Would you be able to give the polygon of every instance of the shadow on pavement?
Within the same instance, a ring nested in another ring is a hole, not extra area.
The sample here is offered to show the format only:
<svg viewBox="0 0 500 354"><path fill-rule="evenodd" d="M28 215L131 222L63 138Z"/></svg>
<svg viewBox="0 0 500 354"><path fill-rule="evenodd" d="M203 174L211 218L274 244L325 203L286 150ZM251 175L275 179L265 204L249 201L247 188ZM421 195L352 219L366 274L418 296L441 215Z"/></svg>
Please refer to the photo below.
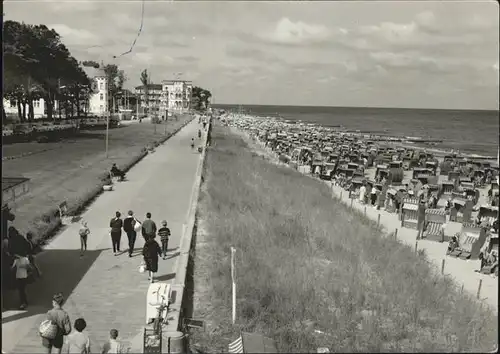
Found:
<svg viewBox="0 0 500 354"><path fill-rule="evenodd" d="M95 261L104 250L86 251L84 256L80 258L80 250L46 250L37 256L36 261L44 277L38 279L33 283L27 286L27 294L29 306L27 310L6 318L3 313L2 323L4 324L12 321L46 312L52 307L52 296L58 292L62 292L66 299L69 297ZM19 301L17 290L5 290L5 296L3 296L3 308L2 313L6 310L18 309L19 305Z"/></svg>
<svg viewBox="0 0 500 354"><path fill-rule="evenodd" d="M167 281L175 278L175 274L177 273L168 273L170 274L161 275L163 276L154 277L154 280L157 282Z"/></svg>

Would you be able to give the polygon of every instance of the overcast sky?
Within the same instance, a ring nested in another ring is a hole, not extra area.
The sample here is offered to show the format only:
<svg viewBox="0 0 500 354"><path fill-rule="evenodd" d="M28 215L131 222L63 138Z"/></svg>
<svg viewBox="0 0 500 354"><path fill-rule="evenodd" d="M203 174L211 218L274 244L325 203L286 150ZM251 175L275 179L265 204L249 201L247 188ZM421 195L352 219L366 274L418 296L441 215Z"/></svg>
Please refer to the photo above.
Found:
<svg viewBox="0 0 500 354"><path fill-rule="evenodd" d="M145 1L144 26L133 52L113 61L126 72L128 89L138 85L140 73L145 67L151 71L153 82L174 78L176 73L183 73L180 77L212 91L216 103L296 105L402 107L467 109L498 109L499 91L499 22L497 1L432 1L409 2L404 1L338 2L222 2ZM46 25L57 30L63 41L78 60L113 62L112 57L128 50L137 34L141 20L141 1L76 1L16 0L4 2L5 19Z"/></svg>

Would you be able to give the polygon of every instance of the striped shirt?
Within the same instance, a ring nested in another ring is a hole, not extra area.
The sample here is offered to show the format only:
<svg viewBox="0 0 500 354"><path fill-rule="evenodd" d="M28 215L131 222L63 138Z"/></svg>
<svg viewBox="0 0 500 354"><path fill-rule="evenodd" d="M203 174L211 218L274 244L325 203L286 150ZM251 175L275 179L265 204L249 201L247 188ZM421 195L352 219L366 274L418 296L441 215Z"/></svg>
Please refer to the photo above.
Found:
<svg viewBox="0 0 500 354"><path fill-rule="evenodd" d="M168 240L170 236L170 229L166 227L163 227L158 230L158 236L160 236L160 239L163 240Z"/></svg>

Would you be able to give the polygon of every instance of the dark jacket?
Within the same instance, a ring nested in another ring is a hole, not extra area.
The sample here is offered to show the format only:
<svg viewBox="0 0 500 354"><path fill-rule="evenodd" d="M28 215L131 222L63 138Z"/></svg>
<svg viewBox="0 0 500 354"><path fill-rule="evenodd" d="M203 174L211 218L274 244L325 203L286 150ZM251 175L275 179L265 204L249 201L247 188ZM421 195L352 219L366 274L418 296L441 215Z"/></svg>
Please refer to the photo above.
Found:
<svg viewBox="0 0 500 354"><path fill-rule="evenodd" d="M148 271L157 272L158 270L158 259L161 254L161 249L158 243L154 239L150 238L145 243L142 254L143 254L144 260L146 264L146 268Z"/></svg>
<svg viewBox="0 0 500 354"><path fill-rule="evenodd" d="M121 233L121 231L123 224L123 220L115 217L111 219L110 224L111 232L116 233Z"/></svg>
<svg viewBox="0 0 500 354"><path fill-rule="evenodd" d="M133 216L129 216L123 220L123 229L125 232L129 232L134 231L134 227L136 222L134 217Z"/></svg>

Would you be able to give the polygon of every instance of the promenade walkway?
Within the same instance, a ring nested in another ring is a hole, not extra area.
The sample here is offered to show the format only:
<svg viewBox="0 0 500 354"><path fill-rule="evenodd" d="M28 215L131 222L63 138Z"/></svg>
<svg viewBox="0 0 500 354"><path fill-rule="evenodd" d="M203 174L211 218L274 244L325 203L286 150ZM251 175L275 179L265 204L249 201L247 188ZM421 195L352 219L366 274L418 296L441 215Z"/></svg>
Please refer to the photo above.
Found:
<svg viewBox="0 0 500 354"><path fill-rule="evenodd" d="M44 314L51 308L51 296L61 290L67 299L64 307L68 312L72 322L79 317L85 318L93 352L99 352L109 337L109 329L114 328L119 330L121 339L130 346L130 352L142 352L142 337L146 311L147 275L137 272L142 259L141 251L145 240L138 234L134 256L130 259L127 254L128 244L125 233L121 241L121 256L113 256L108 224L118 209L125 217L128 210L133 210L138 220L144 220L146 212L152 212L152 218L160 228L160 220L167 219L172 235L169 244L169 259L160 261L157 281L173 282L183 228L190 204L194 181L201 155L190 148L191 138L196 137L200 125L194 120L188 125L149 155L127 173L127 181L117 184L114 191L103 193L82 216L91 230L88 241L88 250L83 259L79 257L80 240L78 234L79 224L71 224L56 237L37 258L39 265L43 272L43 278L28 287L29 311L4 311L2 322L2 351L8 353L44 353L38 333L38 326L45 318Z"/></svg>

